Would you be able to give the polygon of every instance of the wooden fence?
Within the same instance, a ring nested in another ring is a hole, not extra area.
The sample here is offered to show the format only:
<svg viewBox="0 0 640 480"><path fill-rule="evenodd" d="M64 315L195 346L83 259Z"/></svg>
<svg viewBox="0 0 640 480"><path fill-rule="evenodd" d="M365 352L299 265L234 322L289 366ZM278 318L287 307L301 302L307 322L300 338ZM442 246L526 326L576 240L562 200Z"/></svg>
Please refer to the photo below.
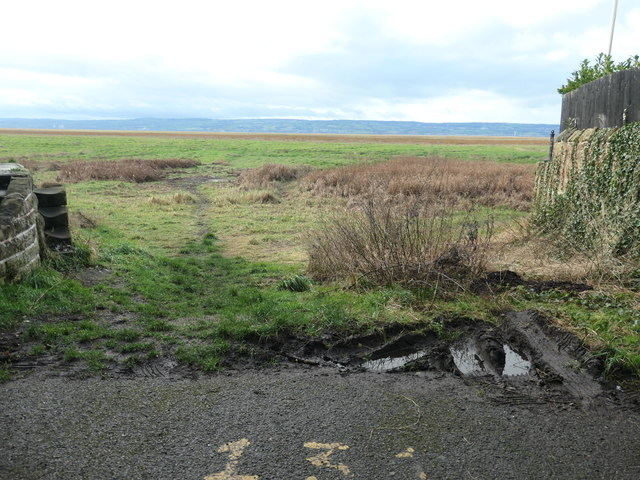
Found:
<svg viewBox="0 0 640 480"><path fill-rule="evenodd" d="M561 131L567 128L576 128L580 130L591 128L603 128L620 127L631 122L640 122L640 67L615 73L589 83L573 91L563 95L561 119Z"/></svg>

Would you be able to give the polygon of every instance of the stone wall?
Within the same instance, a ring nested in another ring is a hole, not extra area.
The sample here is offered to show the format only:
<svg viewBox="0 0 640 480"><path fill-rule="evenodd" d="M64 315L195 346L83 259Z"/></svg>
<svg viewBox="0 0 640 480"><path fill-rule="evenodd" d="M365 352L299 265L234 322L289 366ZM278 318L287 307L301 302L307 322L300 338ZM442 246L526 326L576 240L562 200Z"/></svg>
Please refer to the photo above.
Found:
<svg viewBox="0 0 640 480"><path fill-rule="evenodd" d="M640 255L640 121L617 128L566 129L557 137L551 161L539 162L536 178L536 193L534 203L534 222L563 241L585 251L596 248L617 255Z"/></svg>
<svg viewBox="0 0 640 480"><path fill-rule="evenodd" d="M42 240L42 221L38 211L37 199L33 191L32 177L27 173L21 173L11 177L3 197L0 200L0 284L12 280L18 279L39 265Z"/></svg>

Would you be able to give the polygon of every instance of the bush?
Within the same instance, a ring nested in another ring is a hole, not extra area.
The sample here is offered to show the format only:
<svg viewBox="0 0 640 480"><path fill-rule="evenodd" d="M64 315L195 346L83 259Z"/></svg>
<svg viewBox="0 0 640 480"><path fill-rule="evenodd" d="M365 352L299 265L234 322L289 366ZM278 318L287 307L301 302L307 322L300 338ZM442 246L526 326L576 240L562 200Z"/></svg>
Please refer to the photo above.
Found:
<svg viewBox="0 0 640 480"><path fill-rule="evenodd" d="M561 94L564 94L574 90L590 82L615 72L640 67L640 55L630 56L628 59L617 64L614 63L611 56L601 53L595 58L595 62L592 66L587 58L580 63L580 69L572 73L572 77L568 79L566 84L556 90Z"/></svg>
<svg viewBox="0 0 640 480"><path fill-rule="evenodd" d="M462 217L447 209L429 208L420 200L399 205L370 199L362 204L360 208L329 221L316 235L309 248L309 274L321 280L351 279L365 279L369 283L384 285L397 283L446 290L464 290L485 268L486 253L492 231L492 221L488 219L481 223L471 215Z"/></svg>

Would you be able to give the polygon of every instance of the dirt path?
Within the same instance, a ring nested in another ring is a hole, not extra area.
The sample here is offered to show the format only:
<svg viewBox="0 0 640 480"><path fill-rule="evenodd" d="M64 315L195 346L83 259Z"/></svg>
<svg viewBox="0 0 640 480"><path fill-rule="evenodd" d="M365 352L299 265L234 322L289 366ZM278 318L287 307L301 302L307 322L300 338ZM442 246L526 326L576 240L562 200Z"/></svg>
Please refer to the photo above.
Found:
<svg viewBox="0 0 640 480"><path fill-rule="evenodd" d="M199 191L199 187L204 184L227 181L227 179L213 176L201 176L193 176L173 178L166 180L166 183L170 185L174 190L185 190L191 194L197 201L197 206L195 214L197 229L197 239L201 240L205 236L209 229L206 213L210 205L209 199Z"/></svg>

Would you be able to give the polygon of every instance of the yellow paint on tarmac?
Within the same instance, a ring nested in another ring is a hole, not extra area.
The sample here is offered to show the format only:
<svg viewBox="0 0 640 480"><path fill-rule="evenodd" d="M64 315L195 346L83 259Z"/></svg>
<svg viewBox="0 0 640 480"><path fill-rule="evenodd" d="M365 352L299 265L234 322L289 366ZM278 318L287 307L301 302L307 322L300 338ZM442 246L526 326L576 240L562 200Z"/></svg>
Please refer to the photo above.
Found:
<svg viewBox="0 0 640 480"><path fill-rule="evenodd" d="M258 480L260 476L246 475L241 475L237 473L237 466L239 459L242 455L245 448L251 444L248 439L244 438L236 442L231 442L221 446L218 450L219 453L229 453L229 460L224 471L220 472L204 477L204 480Z"/></svg>
<svg viewBox="0 0 640 480"><path fill-rule="evenodd" d="M415 451L413 448L409 447L408 449L403 452L397 454L396 457L399 458L412 458Z"/></svg>
<svg viewBox="0 0 640 480"><path fill-rule="evenodd" d="M353 477L353 475L348 467L342 463L334 464L330 463L329 458L336 450L348 450L349 446L338 443L326 443L308 442L304 444L305 448L320 450L325 450L325 451L316 455L306 459L315 466L322 468L331 468L339 471L346 477ZM314 477L309 477L305 480L318 480Z"/></svg>

